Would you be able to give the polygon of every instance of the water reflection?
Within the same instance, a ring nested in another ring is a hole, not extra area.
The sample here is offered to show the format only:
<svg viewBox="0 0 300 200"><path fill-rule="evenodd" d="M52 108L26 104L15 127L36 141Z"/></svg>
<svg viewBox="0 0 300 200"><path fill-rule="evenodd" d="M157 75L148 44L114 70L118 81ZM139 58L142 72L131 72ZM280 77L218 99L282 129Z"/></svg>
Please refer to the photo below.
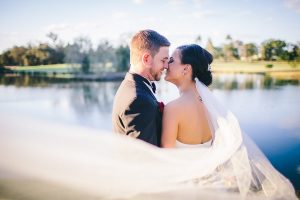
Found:
<svg viewBox="0 0 300 200"><path fill-rule="evenodd" d="M75 83L66 85L70 93L67 98L68 98L69 104L70 109L74 111L74 115L77 117L76 123L89 126L111 130L110 119L111 119L112 103L114 99L115 94L120 83L118 82L85 82L83 83ZM64 84L62 84L56 86L60 88Z"/></svg>
<svg viewBox="0 0 300 200"><path fill-rule="evenodd" d="M269 75L257 74L221 74L215 73L217 74L213 74L213 79L212 88L227 90L244 89L268 89L277 88L278 86L293 85L300 85L300 77L291 79L281 78L277 77L273 77ZM80 83L83 81L71 81L67 78L49 77L36 77L27 74L23 75L16 75L4 76L0 77L0 85L13 85L17 87L46 87L50 84L59 83ZM88 83L81 87L83 87L85 91L85 95L90 95L94 92L92 89L89 93Z"/></svg>
<svg viewBox="0 0 300 200"><path fill-rule="evenodd" d="M271 75L253 74L213 74L214 79L212 84L212 88L227 90L244 89L268 89L277 88L278 86L291 85L300 85L300 78L298 79L291 80L287 79L282 79L270 76Z"/></svg>
<svg viewBox="0 0 300 200"><path fill-rule="evenodd" d="M49 83L42 79L40 79L29 81L28 77L19 77L12 82L13 78L8 78L6 85L0 85L0 110L13 111L27 116L31 116L45 119L46 120L53 120L62 123L69 123L91 127L102 129L111 130L111 117L112 103L116 92L120 82L81 82L59 83ZM19 84L21 83L32 84L31 86ZM15 83L12 85L7 85L7 83Z"/></svg>
<svg viewBox="0 0 300 200"><path fill-rule="evenodd" d="M67 79L65 78L45 77L47 76L41 77L37 77L26 74L24 75L10 74L12 75L5 75L0 77L0 85L4 85L8 86L9 85L13 85L17 87L37 87L35 86L41 87L45 87L50 84L57 83L67 83L71 82Z"/></svg>
<svg viewBox="0 0 300 200"><path fill-rule="evenodd" d="M110 83L98 84L87 83L84 83L80 84L76 84L74 85L70 88L72 92L71 93L70 98L72 99L71 104L75 111L81 114L90 114L94 110L96 109L101 112L106 113L111 112L111 103L113 100L115 92L116 92L116 88L115 84Z"/></svg>
<svg viewBox="0 0 300 200"><path fill-rule="evenodd" d="M278 169L291 180L296 188L300 188L300 174L296 171L300 165L299 161L300 143L300 106L299 102L300 94L299 79L285 80L259 74L213 74L214 79L212 86L214 93L220 101L234 112L240 120L242 127L255 141L264 152L274 165ZM114 96L119 86L120 82L88 82L70 81L63 79L43 77L34 78L27 75L14 77L10 76L4 76L0 77L0 111L13 111L18 114L23 114L25 117L30 116L56 121L63 123L71 123L98 129L111 130L112 126L111 117L111 113ZM175 86L162 80L157 85L157 97L166 103L178 96L178 91Z"/></svg>

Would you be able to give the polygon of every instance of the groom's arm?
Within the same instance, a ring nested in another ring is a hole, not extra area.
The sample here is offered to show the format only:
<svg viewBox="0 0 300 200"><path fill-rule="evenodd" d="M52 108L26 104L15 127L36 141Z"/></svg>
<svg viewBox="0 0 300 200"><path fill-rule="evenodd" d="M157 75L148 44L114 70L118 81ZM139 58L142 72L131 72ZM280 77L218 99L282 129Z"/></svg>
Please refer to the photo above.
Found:
<svg viewBox="0 0 300 200"><path fill-rule="evenodd" d="M153 100L150 99L144 96L138 96L137 98L132 101L128 108L124 113L123 120L125 126L125 130L126 134L127 135L141 139L147 142L152 144L157 145L157 135L156 131L157 131L156 117L157 107L153 104Z"/></svg>

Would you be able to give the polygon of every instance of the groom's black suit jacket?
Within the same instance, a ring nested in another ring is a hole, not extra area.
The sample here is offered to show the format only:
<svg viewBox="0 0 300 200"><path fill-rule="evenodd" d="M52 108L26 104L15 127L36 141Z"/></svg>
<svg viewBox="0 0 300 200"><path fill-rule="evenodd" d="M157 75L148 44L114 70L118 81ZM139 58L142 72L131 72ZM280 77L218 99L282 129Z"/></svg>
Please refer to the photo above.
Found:
<svg viewBox="0 0 300 200"><path fill-rule="evenodd" d="M143 77L137 74L127 73L118 90L115 96L113 107L112 118L114 131L118 133L131 136L140 139L157 146L160 146L161 135L162 115L159 109L158 103L150 88L145 84L149 84L149 81Z"/></svg>

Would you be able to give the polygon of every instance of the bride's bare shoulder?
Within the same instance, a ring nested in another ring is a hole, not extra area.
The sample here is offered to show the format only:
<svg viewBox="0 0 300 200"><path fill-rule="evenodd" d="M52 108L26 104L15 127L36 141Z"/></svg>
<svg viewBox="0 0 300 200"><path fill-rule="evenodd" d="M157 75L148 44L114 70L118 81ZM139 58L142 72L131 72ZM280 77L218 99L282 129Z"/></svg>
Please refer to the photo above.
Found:
<svg viewBox="0 0 300 200"><path fill-rule="evenodd" d="M165 109L168 111L172 111L170 112L174 111L176 112L180 110L181 109L183 104L185 104L185 100L182 98L180 97L178 98L174 100L173 100L167 104L166 103Z"/></svg>

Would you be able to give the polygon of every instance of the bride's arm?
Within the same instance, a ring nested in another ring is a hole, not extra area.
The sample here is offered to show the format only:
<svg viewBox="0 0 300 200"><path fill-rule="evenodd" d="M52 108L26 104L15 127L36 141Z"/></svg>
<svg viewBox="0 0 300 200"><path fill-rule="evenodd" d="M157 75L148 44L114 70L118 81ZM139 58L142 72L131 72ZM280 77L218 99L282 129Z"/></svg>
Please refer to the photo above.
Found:
<svg viewBox="0 0 300 200"><path fill-rule="evenodd" d="M161 146L165 148L174 148L176 144L176 140L178 131L178 113L176 109L177 108L175 104L171 102L165 106L163 114L162 129L162 133Z"/></svg>

